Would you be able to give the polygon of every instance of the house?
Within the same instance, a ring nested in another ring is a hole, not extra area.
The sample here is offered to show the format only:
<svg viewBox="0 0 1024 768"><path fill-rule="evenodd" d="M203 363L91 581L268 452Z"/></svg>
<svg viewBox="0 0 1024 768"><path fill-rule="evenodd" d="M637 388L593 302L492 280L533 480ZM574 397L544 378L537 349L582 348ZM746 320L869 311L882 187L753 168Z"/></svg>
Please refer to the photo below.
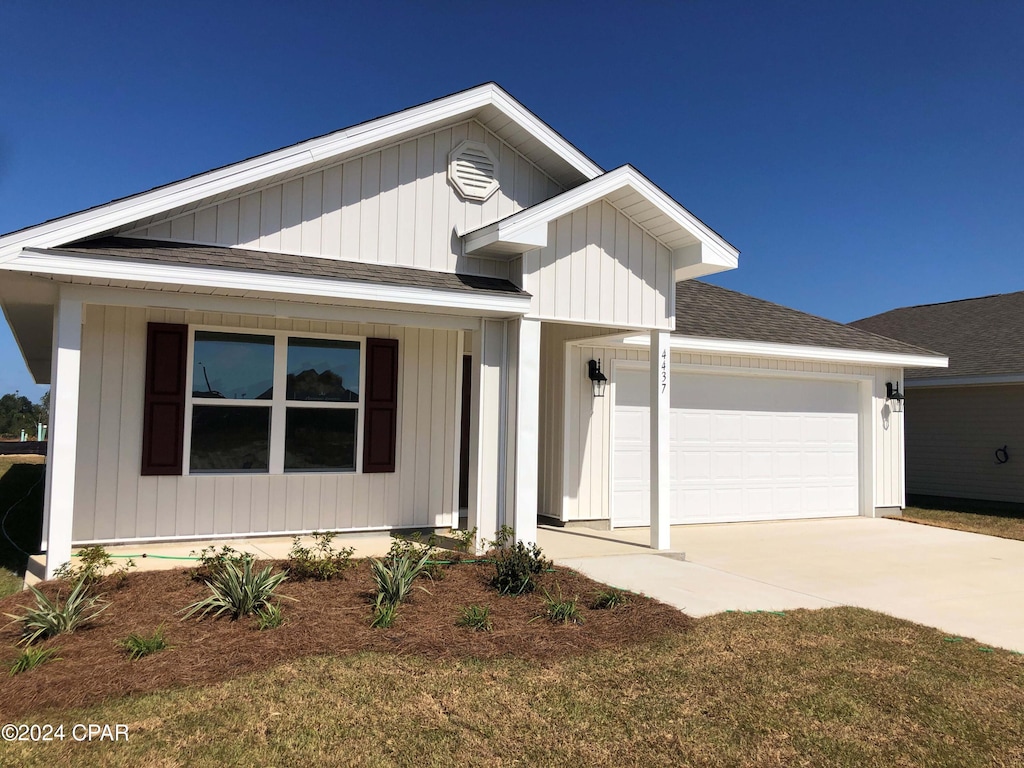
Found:
<svg viewBox="0 0 1024 768"><path fill-rule="evenodd" d="M739 251L630 165L606 172L495 84L487 84L385 117L0 237L0 302L33 377L52 386L52 422L44 523L48 576L80 544L459 525L462 513L481 536L510 524L521 541L534 540L538 519L606 526L651 525L652 547L668 548L669 523L877 513L903 504L902 423L886 404L886 382L900 379L904 368L945 362L932 353L689 280L737 267Z"/></svg>
<svg viewBox="0 0 1024 768"><path fill-rule="evenodd" d="M855 327L946 353L949 367L908 369L905 375L906 403L907 487L911 494L1024 504L1024 348L1024 291L947 302L900 308L851 323Z"/></svg>

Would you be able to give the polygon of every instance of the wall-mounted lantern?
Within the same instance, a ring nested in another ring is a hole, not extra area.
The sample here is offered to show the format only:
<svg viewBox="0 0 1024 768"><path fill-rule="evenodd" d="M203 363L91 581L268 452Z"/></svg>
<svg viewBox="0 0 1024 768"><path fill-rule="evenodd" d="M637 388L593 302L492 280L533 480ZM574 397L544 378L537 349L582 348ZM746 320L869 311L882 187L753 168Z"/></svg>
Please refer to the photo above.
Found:
<svg viewBox="0 0 1024 768"><path fill-rule="evenodd" d="M899 382L893 383L887 381L886 386L887 390L886 401L892 403L893 410L900 413L903 409L904 395L899 392Z"/></svg>
<svg viewBox="0 0 1024 768"><path fill-rule="evenodd" d="M602 373L601 368L600 359L596 360L591 359L588 363L588 374L592 383L593 393L593 397L604 397L607 383L607 377Z"/></svg>

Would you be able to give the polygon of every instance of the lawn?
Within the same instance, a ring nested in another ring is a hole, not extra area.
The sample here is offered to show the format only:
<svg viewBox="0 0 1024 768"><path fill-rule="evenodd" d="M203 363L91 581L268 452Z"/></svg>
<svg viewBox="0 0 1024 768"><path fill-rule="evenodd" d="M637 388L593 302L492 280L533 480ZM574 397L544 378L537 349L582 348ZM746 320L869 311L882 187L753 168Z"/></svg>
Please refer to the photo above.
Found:
<svg viewBox="0 0 1024 768"><path fill-rule="evenodd" d="M27 562L27 553L37 553L39 549L44 489L45 456L0 456L0 522L3 526L0 536L0 597L20 590Z"/></svg>
<svg viewBox="0 0 1024 768"><path fill-rule="evenodd" d="M131 575L123 587L109 581L102 587L113 604L92 626L47 642L60 648L60 660L0 681L0 722L65 724L66 741L46 744L16 743L0 746L0 764L135 766L299 765L788 766L1018 766L1024 764L1024 657L868 611L850 608L778 613L726 613L694 621L659 603L635 595L624 605L602 611L590 606L600 586L565 568L541 574L538 593L501 598L488 586L489 564L457 564L402 604L395 627L375 631L368 626L372 585L365 562L337 582L285 582L284 625L258 632L250 620L181 620L176 612L206 589L181 570ZM116 649L115 640L132 631L149 632L162 622L171 648L132 662ZM542 619L544 591L580 597L583 625L559 625ZM79 744L69 736L74 723L126 724L128 742ZM455 625L460 607L468 604L490 605L494 631L477 632ZM16 627L0 629L0 644L12 658ZM18 595L0 601L0 611L12 612L27 599Z"/></svg>
<svg viewBox="0 0 1024 768"><path fill-rule="evenodd" d="M1012 505L980 501L928 498L917 501L917 506L908 506L903 513L903 519L913 522L1018 540L1024 540L1024 505Z"/></svg>

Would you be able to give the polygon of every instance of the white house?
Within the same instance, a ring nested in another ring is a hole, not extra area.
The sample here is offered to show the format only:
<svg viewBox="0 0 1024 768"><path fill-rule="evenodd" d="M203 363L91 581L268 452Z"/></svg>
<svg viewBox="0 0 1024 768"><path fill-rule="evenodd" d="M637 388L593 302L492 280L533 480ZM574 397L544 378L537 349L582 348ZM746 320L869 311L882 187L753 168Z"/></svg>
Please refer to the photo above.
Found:
<svg viewBox="0 0 1024 768"><path fill-rule="evenodd" d="M670 523L873 514L904 502L902 419L886 399L886 383L902 380L902 368L945 364L933 353L691 280L737 266L738 251L631 166L605 172L495 84L488 84L315 139L0 237L0 303L34 378L52 386L52 419L44 523L48 576L81 544L459 525L460 509L485 537L506 522L523 541L534 539L537 521L618 526L651 524L651 546L667 548ZM609 385L597 398L591 373Z"/></svg>

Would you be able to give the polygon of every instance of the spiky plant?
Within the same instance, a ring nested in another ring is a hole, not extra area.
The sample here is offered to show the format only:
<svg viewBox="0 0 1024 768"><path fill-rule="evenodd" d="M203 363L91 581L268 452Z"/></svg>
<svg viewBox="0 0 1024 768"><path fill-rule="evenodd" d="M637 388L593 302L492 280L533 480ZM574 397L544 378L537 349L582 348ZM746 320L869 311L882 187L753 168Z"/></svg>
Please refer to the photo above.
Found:
<svg viewBox="0 0 1024 768"><path fill-rule="evenodd" d="M283 616L280 607L276 604L268 604L266 607L257 612L256 616L257 624L257 628L262 631L279 627L283 622Z"/></svg>
<svg viewBox="0 0 1024 768"><path fill-rule="evenodd" d="M578 598L564 599L559 585L557 589L557 595L553 596L545 588L543 602L545 610L544 614L552 623L571 624L581 624L585 621L579 609Z"/></svg>
<svg viewBox="0 0 1024 768"><path fill-rule="evenodd" d="M430 555L428 551L415 561L407 555L371 561L371 570L377 587L378 599L396 606L407 598L415 580L427 566Z"/></svg>
<svg viewBox="0 0 1024 768"><path fill-rule="evenodd" d="M378 593L375 603L370 625L374 628L388 628L392 626L397 617L397 604L388 602Z"/></svg>
<svg viewBox="0 0 1024 768"><path fill-rule="evenodd" d="M54 648L29 647L24 649L14 661L10 668L9 675L12 676L29 670L51 661L60 659L56 654L59 649Z"/></svg>
<svg viewBox="0 0 1024 768"><path fill-rule="evenodd" d="M271 566L267 566L257 573L253 568L253 561L246 559L240 564L228 562L211 574L211 578L205 582L212 594L188 606L183 611L185 620L198 613L201 619L212 613L215 618L227 612L234 619L253 614L267 607L275 596L276 590L287 577L287 572L274 573Z"/></svg>
<svg viewBox="0 0 1024 768"><path fill-rule="evenodd" d="M36 601L35 608L26 608L22 615L5 614L22 624L22 642L29 645L40 639L44 639L57 635L72 632L80 626L95 618L110 605L98 596L89 596L86 578L81 576L66 599L61 601L59 593L52 601L33 585L29 587Z"/></svg>
<svg viewBox="0 0 1024 768"><path fill-rule="evenodd" d="M490 632L493 626L490 616L490 608L487 606L480 606L472 605L462 609L460 617L457 623L460 626L469 628L478 631Z"/></svg>
<svg viewBox="0 0 1024 768"><path fill-rule="evenodd" d="M599 610L612 609L629 601L629 594L624 590L613 588L600 591L596 594L593 607Z"/></svg>
<svg viewBox="0 0 1024 768"><path fill-rule="evenodd" d="M132 661L151 654L168 648L164 633L164 629L162 625L148 636L137 633L132 633L126 638L117 643Z"/></svg>

